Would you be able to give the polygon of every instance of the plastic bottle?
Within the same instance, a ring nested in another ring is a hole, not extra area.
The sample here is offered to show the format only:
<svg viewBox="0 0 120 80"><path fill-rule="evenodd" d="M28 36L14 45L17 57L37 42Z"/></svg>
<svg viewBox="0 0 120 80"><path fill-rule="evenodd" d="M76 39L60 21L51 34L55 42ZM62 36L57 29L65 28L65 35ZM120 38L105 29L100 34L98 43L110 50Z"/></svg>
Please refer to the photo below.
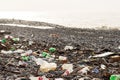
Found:
<svg viewBox="0 0 120 80"><path fill-rule="evenodd" d="M54 52L56 51L56 48L51 47L50 49L49 47L49 51L53 53Z"/></svg>
<svg viewBox="0 0 120 80"><path fill-rule="evenodd" d="M66 61L67 59L67 57L61 56L59 56L59 60L62 61Z"/></svg>
<svg viewBox="0 0 120 80"><path fill-rule="evenodd" d="M15 42L17 42L21 39L17 38L12 38L12 40Z"/></svg>
<svg viewBox="0 0 120 80"><path fill-rule="evenodd" d="M62 78L55 78L55 80L65 80Z"/></svg>
<svg viewBox="0 0 120 80"><path fill-rule="evenodd" d="M10 50L9 51L1 50L1 53L6 54L12 54L14 52Z"/></svg>
<svg viewBox="0 0 120 80"><path fill-rule="evenodd" d="M98 72L99 74L99 70L96 68L95 67L92 71L92 72L97 74Z"/></svg>
<svg viewBox="0 0 120 80"><path fill-rule="evenodd" d="M42 76L40 77L30 77L30 80L49 80L49 78L44 77L46 76Z"/></svg>
<svg viewBox="0 0 120 80"><path fill-rule="evenodd" d="M25 51L21 49L18 49L13 52L15 53L21 53L25 52Z"/></svg>
<svg viewBox="0 0 120 80"><path fill-rule="evenodd" d="M23 53L25 51L21 49L18 49L14 51L8 50L10 51L1 50L1 53L6 54L19 53Z"/></svg>
<svg viewBox="0 0 120 80"><path fill-rule="evenodd" d="M5 38L1 40L1 44L2 42L3 44L7 42L7 40Z"/></svg>
<svg viewBox="0 0 120 80"><path fill-rule="evenodd" d="M27 61L30 59L29 56L22 56L22 60Z"/></svg>
<svg viewBox="0 0 120 80"><path fill-rule="evenodd" d="M118 75L111 75L110 80L120 80L120 74Z"/></svg>
<svg viewBox="0 0 120 80"><path fill-rule="evenodd" d="M64 50L72 50L73 48L73 46L65 46Z"/></svg>
<svg viewBox="0 0 120 80"><path fill-rule="evenodd" d="M102 64L100 65L101 69L104 69L102 70L106 69L106 66L104 64Z"/></svg>
<svg viewBox="0 0 120 80"><path fill-rule="evenodd" d="M35 59L37 58L33 58L33 59L36 63L38 65L43 65L48 63L48 62L40 58Z"/></svg>
<svg viewBox="0 0 120 80"><path fill-rule="evenodd" d="M40 66L40 71L45 72L47 72L51 70L55 70L57 68L57 64L55 63L47 63L45 64Z"/></svg>
<svg viewBox="0 0 120 80"><path fill-rule="evenodd" d="M65 70L69 71L69 73L73 72L73 64L63 64L62 67L63 70Z"/></svg>
<svg viewBox="0 0 120 80"><path fill-rule="evenodd" d="M15 47L11 47L10 51L11 49L11 51L15 51Z"/></svg>
<svg viewBox="0 0 120 80"><path fill-rule="evenodd" d="M67 63L67 57L61 56L59 56L59 61L62 63Z"/></svg>
<svg viewBox="0 0 120 80"><path fill-rule="evenodd" d="M32 54L32 50L29 50L24 53L20 55L22 56L30 56L28 55Z"/></svg>
<svg viewBox="0 0 120 80"><path fill-rule="evenodd" d="M23 61L19 61L18 66L20 66L27 67L28 65L29 64Z"/></svg>
<svg viewBox="0 0 120 80"><path fill-rule="evenodd" d="M62 76L66 76L70 74L70 73L67 69L62 75Z"/></svg>
<svg viewBox="0 0 120 80"><path fill-rule="evenodd" d="M89 66L86 66L79 71L78 72L82 74L86 74L86 76L89 70L90 72Z"/></svg>
<svg viewBox="0 0 120 80"><path fill-rule="evenodd" d="M10 39L14 38L12 37L14 36L6 35L3 37L6 39L10 38L8 39Z"/></svg>
<svg viewBox="0 0 120 80"><path fill-rule="evenodd" d="M47 58L51 57L50 54L46 53L47 52L42 52L42 55L40 56Z"/></svg>

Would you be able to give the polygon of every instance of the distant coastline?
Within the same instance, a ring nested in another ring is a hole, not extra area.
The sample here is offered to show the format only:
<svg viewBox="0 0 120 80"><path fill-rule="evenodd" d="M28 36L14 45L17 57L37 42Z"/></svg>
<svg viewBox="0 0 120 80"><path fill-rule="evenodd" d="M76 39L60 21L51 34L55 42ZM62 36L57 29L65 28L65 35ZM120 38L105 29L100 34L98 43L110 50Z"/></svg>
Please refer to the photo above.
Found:
<svg viewBox="0 0 120 80"><path fill-rule="evenodd" d="M26 20L14 19L0 19L0 25L10 25L8 26L17 25L15 26L20 25L33 26L34 29L34 25L36 27L42 26L43 27L49 26L47 27L60 28L78 28L78 27L73 27L65 26L57 24L47 22L35 21ZM95 27L81 27L83 26L79 27L80 29L89 29L102 30L120 30L119 27L111 27L107 26Z"/></svg>
<svg viewBox="0 0 120 80"><path fill-rule="evenodd" d="M58 28L62 27L66 27L65 26L54 24L45 22L33 21L24 20L12 19L0 19L0 24L19 24L23 25L36 26L45 26L56 27L60 27Z"/></svg>

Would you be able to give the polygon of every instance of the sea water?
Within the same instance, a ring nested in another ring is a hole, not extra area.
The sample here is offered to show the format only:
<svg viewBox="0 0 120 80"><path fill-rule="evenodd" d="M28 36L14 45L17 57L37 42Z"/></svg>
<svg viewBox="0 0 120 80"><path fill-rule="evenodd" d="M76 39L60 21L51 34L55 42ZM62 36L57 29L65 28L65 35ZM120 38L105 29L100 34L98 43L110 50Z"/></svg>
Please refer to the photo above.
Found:
<svg viewBox="0 0 120 80"><path fill-rule="evenodd" d="M46 22L56 24L62 25L67 27L82 28L103 28L105 27L109 29L113 28L117 29L115 28L119 29L120 27L120 14L118 13L113 12L109 13L105 12L107 13L103 12L85 12L83 13L78 11L74 12L70 11L63 12L65 11L61 12L63 11L47 11L49 12L45 11L31 12L19 11L21 12L13 11L8 11L6 12L0 12L0 18L3 19L19 19L24 20L35 21Z"/></svg>

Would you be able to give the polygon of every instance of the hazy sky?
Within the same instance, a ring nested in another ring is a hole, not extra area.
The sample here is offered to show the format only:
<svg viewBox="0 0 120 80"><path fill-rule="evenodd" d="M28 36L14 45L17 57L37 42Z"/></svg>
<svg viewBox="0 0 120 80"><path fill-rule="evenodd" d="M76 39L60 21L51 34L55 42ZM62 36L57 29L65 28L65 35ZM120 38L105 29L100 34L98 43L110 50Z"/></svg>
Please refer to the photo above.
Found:
<svg viewBox="0 0 120 80"><path fill-rule="evenodd" d="M88 25L97 26L105 25L120 26L120 0L0 0L0 18L9 18L22 19L35 20L47 22L59 24L70 26ZM27 13L24 11L28 11ZM32 14L30 13L31 11L32 13ZM16 11L18 12L13 12ZM36 14L33 14L34 13Z"/></svg>
<svg viewBox="0 0 120 80"><path fill-rule="evenodd" d="M66 11L70 12L68 11L84 12L120 12L120 0L0 0L0 11L63 11L68 12Z"/></svg>

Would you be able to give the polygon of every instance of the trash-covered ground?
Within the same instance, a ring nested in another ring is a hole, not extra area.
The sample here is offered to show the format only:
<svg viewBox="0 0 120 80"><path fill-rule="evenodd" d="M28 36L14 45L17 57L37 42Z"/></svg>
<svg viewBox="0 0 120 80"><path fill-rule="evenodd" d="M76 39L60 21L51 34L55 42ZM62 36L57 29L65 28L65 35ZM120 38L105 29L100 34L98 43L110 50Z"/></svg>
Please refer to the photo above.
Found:
<svg viewBox="0 0 120 80"><path fill-rule="evenodd" d="M6 26L1 26L0 29L0 80L119 80L120 78L120 31L116 30L90 30L62 28L58 28L51 30L32 29L30 28L22 28Z"/></svg>

